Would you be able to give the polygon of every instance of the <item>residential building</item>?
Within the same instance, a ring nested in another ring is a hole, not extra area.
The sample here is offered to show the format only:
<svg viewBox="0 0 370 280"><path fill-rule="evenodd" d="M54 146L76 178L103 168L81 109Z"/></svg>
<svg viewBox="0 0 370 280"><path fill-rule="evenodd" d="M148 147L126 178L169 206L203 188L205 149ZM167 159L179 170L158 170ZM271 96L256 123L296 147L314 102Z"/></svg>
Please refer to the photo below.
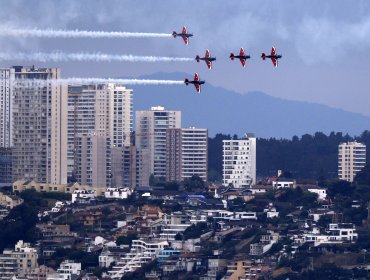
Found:
<svg viewBox="0 0 370 280"><path fill-rule="evenodd" d="M47 279L47 275L50 274L55 273L55 272L52 268L42 265L39 267L37 267L31 271L31 272L26 275L27 280L45 280Z"/></svg>
<svg viewBox="0 0 370 280"><path fill-rule="evenodd" d="M23 199L15 195L7 195L1 192L0 193L0 205L4 207L6 207L11 209L23 203Z"/></svg>
<svg viewBox="0 0 370 280"><path fill-rule="evenodd" d="M0 146L0 187L5 186L11 186L12 182L12 148L1 148Z"/></svg>
<svg viewBox="0 0 370 280"><path fill-rule="evenodd" d="M181 111L170 111L165 109L164 107L159 106L157 107L152 107L151 110L145 111L136 111L136 145L141 157L140 161L144 161L148 163L147 165L142 165L138 171L141 172L139 176L141 181L147 181L150 175L152 174L156 177L166 178L166 150L167 128L181 128Z"/></svg>
<svg viewBox="0 0 370 280"><path fill-rule="evenodd" d="M166 181L182 181L195 175L199 176L202 180L207 181L208 159L208 130L206 129L190 127L191 128L170 128L167 130L166 153Z"/></svg>
<svg viewBox="0 0 370 280"><path fill-rule="evenodd" d="M75 154L74 159L75 169L75 175L76 181L83 185L105 188L110 187L111 179L111 167L110 163L111 159L110 155L111 147L111 139L107 136L93 133L88 135L77 135L75 138Z"/></svg>
<svg viewBox="0 0 370 280"><path fill-rule="evenodd" d="M352 182L357 173L363 169L366 164L366 145L355 141L353 142L341 143L338 147L338 175L339 179L348 181Z"/></svg>
<svg viewBox="0 0 370 280"><path fill-rule="evenodd" d="M70 260L65 260L60 264L60 268L56 270L58 271L56 273L52 273L47 275L47 280L72 280L77 279L81 272L81 263L76 263Z"/></svg>
<svg viewBox="0 0 370 280"><path fill-rule="evenodd" d="M36 249L31 247L29 243L24 243L21 239L15 246L15 250L9 249L5 249L0 256L0 279L12 279L13 276L20 277L24 277L28 273L38 266L37 261L38 255Z"/></svg>
<svg viewBox="0 0 370 280"><path fill-rule="evenodd" d="M127 188L107 188L105 192L104 193L105 198L112 199L127 199L132 193L131 189Z"/></svg>
<svg viewBox="0 0 370 280"><path fill-rule="evenodd" d="M13 128L12 137L13 141L12 154L12 166L13 180L26 179L33 179L39 182L57 184L67 183L67 86L62 83L56 83L55 81L61 78L60 68L37 68L33 67L13 66L15 77L13 91L13 97L12 120Z"/></svg>
<svg viewBox="0 0 370 280"><path fill-rule="evenodd" d="M13 140L12 136L13 130L13 119L12 115L13 107L12 99L13 93L13 85L15 77L15 68L4 68L0 70L0 148L11 148L13 145Z"/></svg>
<svg viewBox="0 0 370 280"><path fill-rule="evenodd" d="M132 90L125 87L114 84L92 84L88 85L70 85L68 89L68 175L72 177L77 173L82 174L77 161L82 159L76 157L76 153L80 147L81 137L90 137L95 136L108 142L107 149L116 148L122 149L125 147L129 147L131 143L130 138L132 131ZM83 173L98 174L97 177L105 176L106 180L110 180L111 171L110 170L110 159L104 163L108 166L103 167L101 161L99 164L100 171L95 169L99 166L90 166L91 170L84 170ZM91 154L102 152L102 146L90 146ZM106 169L107 174L101 174L101 169ZM81 177L76 180L80 182Z"/></svg>
<svg viewBox="0 0 370 280"><path fill-rule="evenodd" d="M112 269L112 270L107 272L112 279L121 279L124 274L134 271L150 261L154 260L161 251L169 246L169 243L166 241L160 241L138 240L133 240L130 252L120 259Z"/></svg>
<svg viewBox="0 0 370 280"><path fill-rule="evenodd" d="M223 185L225 186L232 185L236 188L245 188L255 184L256 182L256 137L252 134L247 133L243 139L237 140L223 140Z"/></svg>

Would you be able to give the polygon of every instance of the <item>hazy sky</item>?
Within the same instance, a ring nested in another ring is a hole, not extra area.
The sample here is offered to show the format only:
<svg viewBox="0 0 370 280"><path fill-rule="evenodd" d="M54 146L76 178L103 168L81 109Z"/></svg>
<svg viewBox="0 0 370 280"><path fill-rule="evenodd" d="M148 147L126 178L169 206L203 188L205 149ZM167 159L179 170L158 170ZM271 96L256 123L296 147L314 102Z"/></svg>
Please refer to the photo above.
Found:
<svg viewBox="0 0 370 280"><path fill-rule="evenodd" d="M19 28L42 28L171 33L175 30L180 31L182 26L186 25L189 31L194 33L189 46L185 46L180 38L122 39L72 39L20 38L0 37L0 51L5 52L59 51L68 52L97 52L117 54L124 54L193 57L197 54L203 54L207 47L217 58L212 71L208 70L203 62L141 63L98 63L88 62L50 63L46 64L18 61L0 62L0 67L7 67L16 64L32 64L44 66L61 66L63 77L77 76L82 77L120 77L137 76L157 72L198 72L203 79L212 84L244 93L257 90L282 98L307 101L329 105L370 116L370 2L366 0L292 0L236 0L232 1L216 0L134 0L130 1L116 0L61 0L57 1L23 0L0 0L0 25L13 26ZM273 44L283 56L278 69L273 68L270 61L264 61L260 59L261 52L269 52ZM231 62L228 57L231 51L238 52L242 46L252 58L244 70L237 61Z"/></svg>

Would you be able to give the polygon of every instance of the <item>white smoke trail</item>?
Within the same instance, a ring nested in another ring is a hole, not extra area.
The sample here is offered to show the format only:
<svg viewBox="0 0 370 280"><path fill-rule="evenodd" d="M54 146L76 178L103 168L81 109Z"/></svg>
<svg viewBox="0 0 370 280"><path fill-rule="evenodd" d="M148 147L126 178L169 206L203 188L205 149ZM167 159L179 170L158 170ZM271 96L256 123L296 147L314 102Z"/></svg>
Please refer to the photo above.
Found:
<svg viewBox="0 0 370 280"><path fill-rule="evenodd" d="M21 61L35 61L46 62L50 61L57 62L80 61L113 62L111 61L125 62L123 61L130 62L179 62L194 61L194 58L174 57L143 56L125 55L106 54L100 53L71 53L55 52L49 53L38 52L34 53L0 53L0 61L16 60Z"/></svg>
<svg viewBox="0 0 370 280"><path fill-rule="evenodd" d="M21 29L13 28L5 26L0 26L0 36L30 37L36 37L40 38L44 37L49 38L58 38L56 37L65 38L148 38L161 37L163 38L172 36L172 34L162 33L154 33L132 32L117 32L99 31L73 30L65 30L43 29L36 29L38 28L30 29Z"/></svg>
<svg viewBox="0 0 370 280"><path fill-rule="evenodd" d="M16 86L22 87L43 86L49 85L70 84L103 84L112 83L126 85L177 85L184 84L184 81L178 80L161 80L139 79L132 79L98 78L79 78L71 77L73 78L41 80L43 79L16 79Z"/></svg>

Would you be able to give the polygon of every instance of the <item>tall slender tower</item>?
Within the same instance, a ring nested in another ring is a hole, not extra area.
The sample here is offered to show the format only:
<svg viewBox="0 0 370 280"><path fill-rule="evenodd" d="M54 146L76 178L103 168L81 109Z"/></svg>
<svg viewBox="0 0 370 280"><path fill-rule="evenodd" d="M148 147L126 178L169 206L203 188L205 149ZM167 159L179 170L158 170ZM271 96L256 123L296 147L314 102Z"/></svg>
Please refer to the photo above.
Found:
<svg viewBox="0 0 370 280"><path fill-rule="evenodd" d="M366 145L353 141L355 142L341 143L338 147L338 173L339 179L348 181L352 182L357 173L362 170L366 164Z"/></svg>
<svg viewBox="0 0 370 280"><path fill-rule="evenodd" d="M67 86L63 84L52 82L61 77L59 68L41 68L18 66L13 67L15 76L13 91L13 131L12 135L13 143L13 165L12 170L13 176L13 180L24 179L33 179L38 182L56 184L62 184L67 182ZM45 80L45 82L41 83L38 80Z"/></svg>
<svg viewBox="0 0 370 280"><path fill-rule="evenodd" d="M8 148L12 147L13 143L12 137L13 127L12 121L13 121L12 115L13 107L12 101L13 89L13 84L15 76L13 68L7 68L5 69L0 69L0 148Z"/></svg>
<svg viewBox="0 0 370 280"><path fill-rule="evenodd" d="M245 188L251 185L256 183L256 137L250 133L246 133L244 138L239 140L223 140L223 185L227 186L230 184L237 188Z"/></svg>

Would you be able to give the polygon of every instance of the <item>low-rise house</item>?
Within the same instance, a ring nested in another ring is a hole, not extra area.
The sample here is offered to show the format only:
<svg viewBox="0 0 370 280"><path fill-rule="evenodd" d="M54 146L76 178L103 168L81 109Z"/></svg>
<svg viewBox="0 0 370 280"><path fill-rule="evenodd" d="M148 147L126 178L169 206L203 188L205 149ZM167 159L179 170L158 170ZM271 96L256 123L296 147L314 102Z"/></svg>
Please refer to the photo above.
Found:
<svg viewBox="0 0 370 280"><path fill-rule="evenodd" d="M108 187L104 193L104 197L108 199L126 199L132 194L132 190L131 189L126 187L125 188L115 187L117 188L111 187L109 189Z"/></svg>
<svg viewBox="0 0 370 280"><path fill-rule="evenodd" d="M23 199L15 195L8 195L0 192L0 206L2 206L11 209L23 203Z"/></svg>
<svg viewBox="0 0 370 280"><path fill-rule="evenodd" d="M96 202L96 191L94 190L75 190L72 194L72 203L85 204L90 204L94 202Z"/></svg>
<svg viewBox="0 0 370 280"><path fill-rule="evenodd" d="M318 195L317 200L320 201L325 201L327 196L327 194L326 189L320 188L308 188L307 191L312 193L316 193Z"/></svg>
<svg viewBox="0 0 370 280"><path fill-rule="evenodd" d="M52 274L55 273L55 270L49 267L42 265L39 267L34 268L30 273L29 271L26 276L27 280L46 280L48 274Z"/></svg>
<svg viewBox="0 0 370 280"><path fill-rule="evenodd" d="M296 188L296 181L293 179L283 178L279 177L272 181L272 183L273 189L277 189L290 188Z"/></svg>
<svg viewBox="0 0 370 280"><path fill-rule="evenodd" d="M49 257L55 252L57 248L70 248L74 245L77 235L76 233L70 231L70 225L46 224L39 224L35 226L40 230L42 238L39 242L40 242L40 248L41 252L44 257Z"/></svg>
<svg viewBox="0 0 370 280"><path fill-rule="evenodd" d="M99 267L103 267L107 268L114 263L117 263L121 258L125 256L126 252L127 254L129 250L127 247L119 246L111 247L105 246L99 256Z"/></svg>
<svg viewBox="0 0 370 280"><path fill-rule="evenodd" d="M81 272L81 263L77 263L70 260L65 260L60 264L60 268L56 270L58 272L54 273L47 274L47 280L74 280L78 278L80 276Z"/></svg>
<svg viewBox="0 0 370 280"><path fill-rule="evenodd" d="M347 242L352 243L356 241L358 237L355 226L351 223L333 223L328 225L328 229L323 233L317 228L313 228L311 232L304 234L304 238L305 242L313 243L315 247L324 244L339 244Z"/></svg>

